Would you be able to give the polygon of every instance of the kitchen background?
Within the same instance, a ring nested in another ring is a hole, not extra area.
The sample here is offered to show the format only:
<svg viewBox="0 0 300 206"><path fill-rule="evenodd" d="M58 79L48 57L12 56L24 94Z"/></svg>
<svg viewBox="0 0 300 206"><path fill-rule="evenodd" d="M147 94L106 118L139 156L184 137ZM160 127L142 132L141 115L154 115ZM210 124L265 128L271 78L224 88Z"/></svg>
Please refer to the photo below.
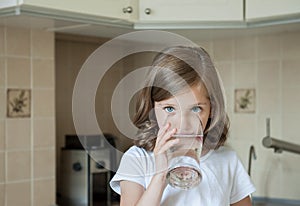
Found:
<svg viewBox="0 0 300 206"><path fill-rule="evenodd" d="M79 32L52 30L36 25L36 19L17 20L12 17L12 22L8 18L2 21L0 29L0 187L0 205L7 206L21 205L26 206L47 206L56 204L56 194L60 192L60 170L61 148L65 146L65 134L75 134L72 117L72 95L74 83L82 64L91 53L102 44L118 34L130 31L129 29L113 29L107 26L96 29L81 27ZM262 146L262 140L266 135L266 117L271 119L271 136L283 140L300 144L298 125L300 121L300 67L300 24L285 25L275 26L265 26L260 28L220 29L192 29L186 32L182 30L173 30L179 33L185 35L193 41L208 50L213 59L223 81L227 97L228 112L231 122L230 136L228 140L228 145L236 150L246 168L248 167L249 149L252 144L256 148L257 159L252 161L251 176L258 190L252 196L257 197L277 198L300 201L300 160L297 154L285 152L279 154ZM124 75L136 68L146 65L153 54L137 54L129 57L115 64L101 83L104 90L99 89L96 100L96 110L99 123L104 132L110 133L118 137L116 142L118 150L125 151L131 144L131 140L125 137L116 129L107 109L110 105L110 96L114 87ZM31 117L21 117L15 118L7 117L7 89L31 89ZM255 89L255 96L251 96L255 102L254 111L243 113L237 112L235 108L235 89ZM111 31L109 36L106 31Z"/></svg>

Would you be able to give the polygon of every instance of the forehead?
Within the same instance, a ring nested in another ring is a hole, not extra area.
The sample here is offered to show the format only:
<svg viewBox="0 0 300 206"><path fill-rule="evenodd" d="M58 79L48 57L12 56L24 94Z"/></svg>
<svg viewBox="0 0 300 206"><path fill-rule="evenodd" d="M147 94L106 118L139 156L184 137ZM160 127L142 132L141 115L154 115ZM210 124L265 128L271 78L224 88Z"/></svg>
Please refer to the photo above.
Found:
<svg viewBox="0 0 300 206"><path fill-rule="evenodd" d="M183 90L177 94L165 100L163 100L156 103L163 104L178 104L190 106L189 105L201 104L205 104L209 103L209 96L207 91L205 87L201 84L199 85L187 88Z"/></svg>

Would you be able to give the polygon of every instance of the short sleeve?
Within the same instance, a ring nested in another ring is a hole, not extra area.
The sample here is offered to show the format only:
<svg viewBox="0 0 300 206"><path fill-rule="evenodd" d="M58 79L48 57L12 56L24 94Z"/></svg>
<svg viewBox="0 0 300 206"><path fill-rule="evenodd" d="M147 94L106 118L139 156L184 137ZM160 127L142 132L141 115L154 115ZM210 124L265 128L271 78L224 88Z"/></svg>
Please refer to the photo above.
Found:
<svg viewBox="0 0 300 206"><path fill-rule="evenodd" d="M149 168L149 164L151 165L152 162L151 157L146 151L140 148L133 146L127 152L126 151L122 157L119 167L116 173L110 182L110 186L115 192L119 194L121 193L120 182L121 181L125 180L134 182L146 188L146 180L145 178L147 174L147 168Z"/></svg>
<svg viewBox="0 0 300 206"><path fill-rule="evenodd" d="M248 196L256 190L254 185L251 180L250 177L244 168L244 167L236 155L236 163L235 172L233 178L233 183L230 198L230 203L232 204L237 202L243 199Z"/></svg>

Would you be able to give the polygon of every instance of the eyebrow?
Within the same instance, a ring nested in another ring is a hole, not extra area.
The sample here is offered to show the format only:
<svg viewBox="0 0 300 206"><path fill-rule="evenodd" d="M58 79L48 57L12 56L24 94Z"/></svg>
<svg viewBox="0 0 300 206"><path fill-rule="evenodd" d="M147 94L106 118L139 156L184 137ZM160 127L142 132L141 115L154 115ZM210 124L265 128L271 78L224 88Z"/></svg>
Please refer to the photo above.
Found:
<svg viewBox="0 0 300 206"><path fill-rule="evenodd" d="M178 106L176 104L168 103L157 103L158 106L174 106L172 107Z"/></svg>
<svg viewBox="0 0 300 206"><path fill-rule="evenodd" d="M207 102L199 102L190 106L194 106L205 105L209 105L208 104Z"/></svg>
<svg viewBox="0 0 300 206"><path fill-rule="evenodd" d="M157 105L161 107L166 106L170 106L174 107L179 106L177 104L167 103L157 103ZM193 107L194 106L208 105L208 103L206 102L200 102L196 103L191 105L189 105Z"/></svg>

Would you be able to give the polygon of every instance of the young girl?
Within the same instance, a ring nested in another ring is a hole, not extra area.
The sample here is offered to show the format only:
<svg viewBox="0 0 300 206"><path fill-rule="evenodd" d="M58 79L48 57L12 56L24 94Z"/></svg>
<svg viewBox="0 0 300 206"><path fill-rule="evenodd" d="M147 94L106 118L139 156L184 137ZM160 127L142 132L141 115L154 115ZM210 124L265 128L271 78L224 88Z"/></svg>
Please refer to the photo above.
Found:
<svg viewBox="0 0 300 206"><path fill-rule="evenodd" d="M118 171L110 182L111 188L121 195L121 206L144 205L182 206L187 204L191 206L195 205L212 206L251 206L250 194L256 190L236 154L236 153L223 146L227 138L229 123L226 113L224 95L218 74L207 52L201 48L196 48L179 46L166 49L155 58L150 72L147 77L145 86L141 91L138 98L134 123L139 130L133 146L123 155ZM199 185L189 190L182 190L174 188L166 183L167 165L166 151L178 143L178 139L171 137L176 133L189 132L191 123L190 116L197 115L201 121L204 132L204 143L200 163L202 179Z"/></svg>

